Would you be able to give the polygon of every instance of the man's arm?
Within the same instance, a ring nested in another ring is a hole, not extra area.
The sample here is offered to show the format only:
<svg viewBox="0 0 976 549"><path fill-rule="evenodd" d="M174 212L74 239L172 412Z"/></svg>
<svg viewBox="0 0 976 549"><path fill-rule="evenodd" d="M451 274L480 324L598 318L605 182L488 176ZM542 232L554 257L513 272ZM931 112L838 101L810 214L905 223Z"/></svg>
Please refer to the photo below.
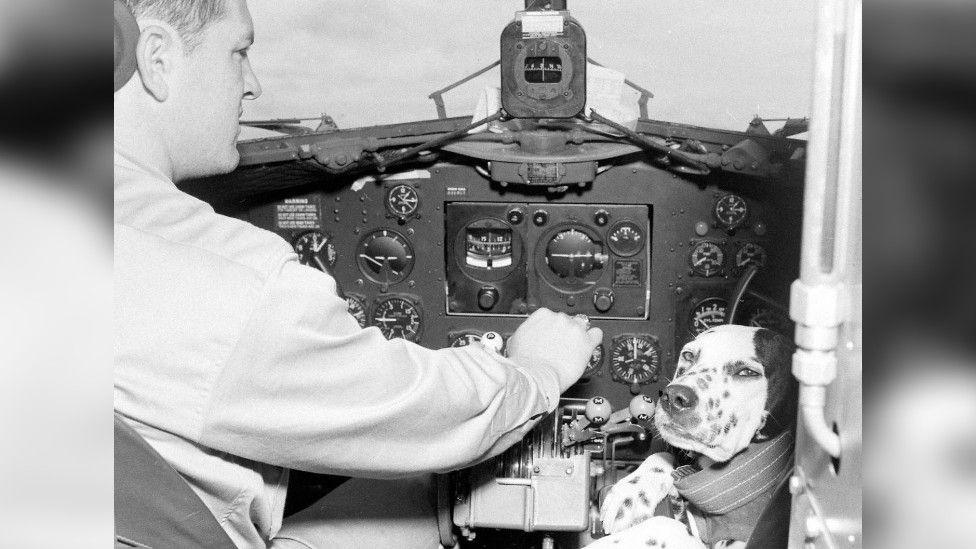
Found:
<svg viewBox="0 0 976 549"><path fill-rule="evenodd" d="M201 444L251 459L301 470L361 476L390 477L458 468L495 455L522 438L542 414L555 408L564 380L547 364L520 365L477 346L432 350L401 340L387 341L376 328L362 329L346 311L346 302L335 295L332 278L289 260L268 284L243 333L213 387L203 413Z"/></svg>

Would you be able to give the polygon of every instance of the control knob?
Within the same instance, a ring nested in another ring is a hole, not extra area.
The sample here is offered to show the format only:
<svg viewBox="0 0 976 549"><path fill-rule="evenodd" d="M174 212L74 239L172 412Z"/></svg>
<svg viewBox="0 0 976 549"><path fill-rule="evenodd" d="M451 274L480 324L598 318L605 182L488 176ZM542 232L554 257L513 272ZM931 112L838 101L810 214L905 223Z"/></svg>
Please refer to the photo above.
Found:
<svg viewBox="0 0 976 549"><path fill-rule="evenodd" d="M484 286L478 291L477 298L478 304L481 309L487 311L492 309L497 303L499 296L498 290L493 286Z"/></svg>

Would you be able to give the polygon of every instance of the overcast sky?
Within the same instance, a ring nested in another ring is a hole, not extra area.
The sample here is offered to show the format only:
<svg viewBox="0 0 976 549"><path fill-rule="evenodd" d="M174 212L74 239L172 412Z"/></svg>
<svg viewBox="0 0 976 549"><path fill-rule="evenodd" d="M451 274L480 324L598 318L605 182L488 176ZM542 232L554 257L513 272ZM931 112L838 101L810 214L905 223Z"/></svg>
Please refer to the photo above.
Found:
<svg viewBox="0 0 976 549"><path fill-rule="evenodd" d="M426 95L498 59L500 31L524 5L523 0L369 0L347 1L315 0L248 0L257 33L250 59L265 91L260 99L245 104L245 120L330 114L342 128L436 118L436 110ZM808 116L816 3L809 0L568 0L569 9L587 32L589 57L620 71L655 94L649 105L650 118L742 130L755 113L765 117ZM446 95L448 116L470 115L482 87L499 83L496 69ZM626 98L636 114L636 93Z"/></svg>

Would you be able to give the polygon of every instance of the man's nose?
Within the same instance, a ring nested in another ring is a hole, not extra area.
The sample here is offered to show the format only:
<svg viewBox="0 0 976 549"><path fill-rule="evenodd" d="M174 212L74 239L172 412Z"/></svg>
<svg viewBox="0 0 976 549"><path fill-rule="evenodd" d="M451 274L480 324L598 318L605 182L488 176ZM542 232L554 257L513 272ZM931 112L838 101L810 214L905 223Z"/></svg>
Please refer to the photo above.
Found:
<svg viewBox="0 0 976 549"><path fill-rule="evenodd" d="M249 60L245 62L244 71L244 99L257 99L262 93L262 89L257 77L251 67Z"/></svg>
<svg viewBox="0 0 976 549"><path fill-rule="evenodd" d="M679 414L691 410L696 406L698 399L696 392L690 387L678 384L671 384L664 389L664 405L666 410L671 414Z"/></svg>

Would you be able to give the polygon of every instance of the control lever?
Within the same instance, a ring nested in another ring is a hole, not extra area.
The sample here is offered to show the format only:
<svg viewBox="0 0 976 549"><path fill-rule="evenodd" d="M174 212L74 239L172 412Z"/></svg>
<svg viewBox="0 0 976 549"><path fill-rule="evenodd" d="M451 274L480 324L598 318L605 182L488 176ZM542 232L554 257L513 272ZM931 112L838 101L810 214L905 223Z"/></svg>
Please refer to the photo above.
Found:
<svg viewBox="0 0 976 549"><path fill-rule="evenodd" d="M585 405L583 418L576 419L565 429L562 444L566 447L594 440L604 441L610 437L625 434L633 435L637 440L645 440L650 430L649 423L653 417L655 408L655 401L646 395L639 394L629 401L628 407L614 412L607 398L598 396L590 399Z"/></svg>

